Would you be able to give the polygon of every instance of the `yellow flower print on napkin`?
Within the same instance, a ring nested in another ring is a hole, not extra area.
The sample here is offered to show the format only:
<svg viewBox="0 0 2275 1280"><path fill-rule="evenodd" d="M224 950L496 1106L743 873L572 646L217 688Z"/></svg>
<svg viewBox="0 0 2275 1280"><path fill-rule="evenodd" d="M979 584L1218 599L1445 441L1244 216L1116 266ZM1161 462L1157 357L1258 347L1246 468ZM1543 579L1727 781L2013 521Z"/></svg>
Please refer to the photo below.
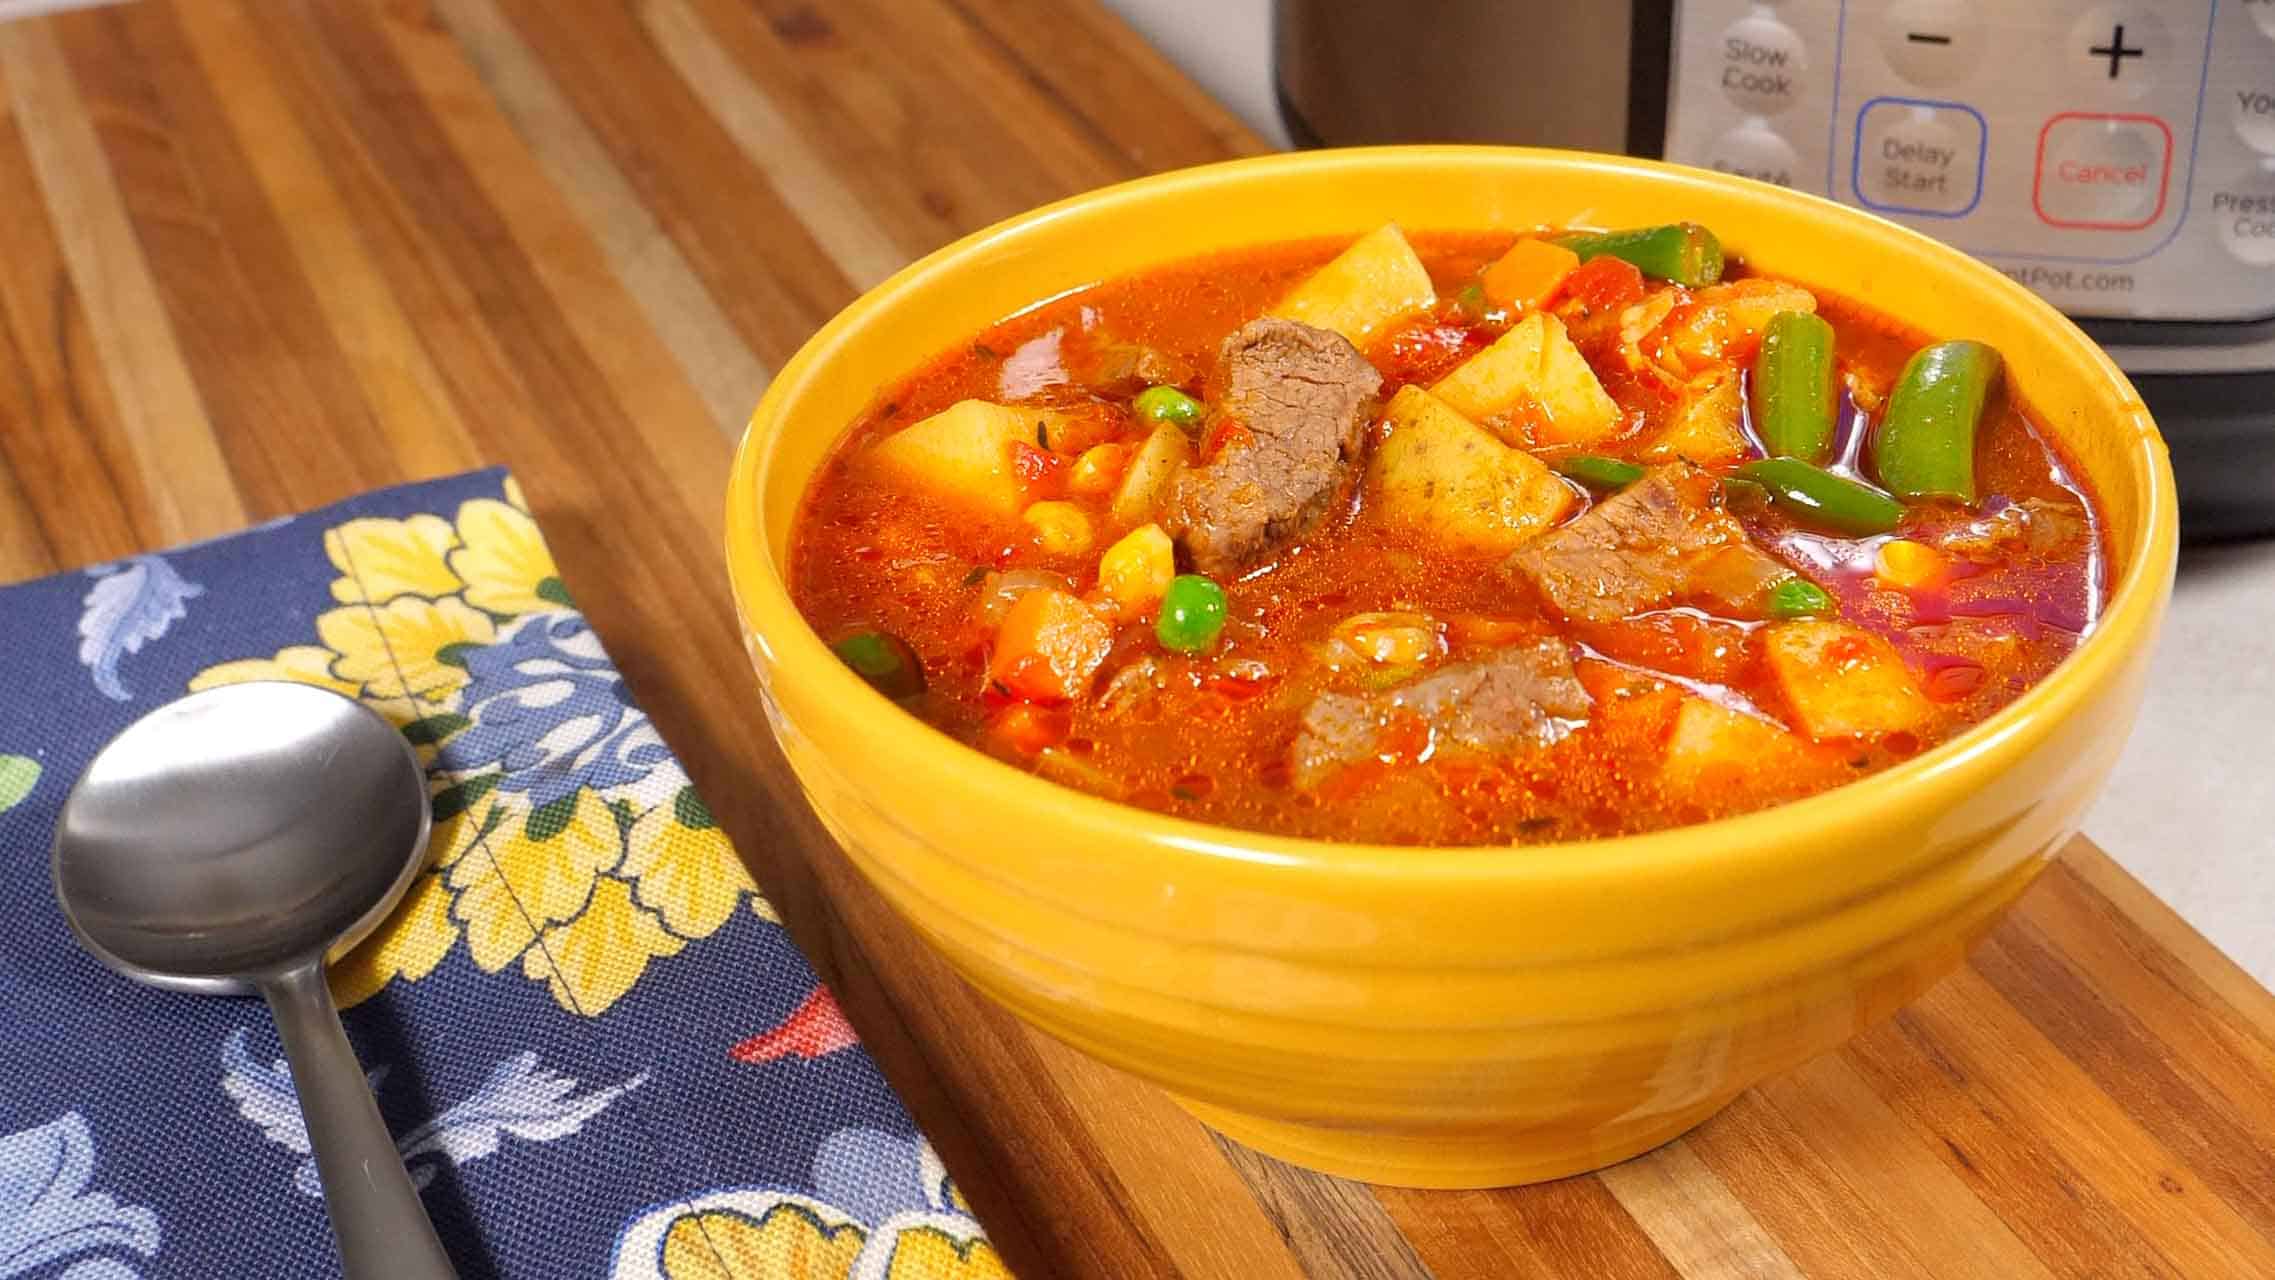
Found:
<svg viewBox="0 0 2275 1280"><path fill-rule="evenodd" d="M744 903L763 918L774 919L720 832L577 614L517 486L508 478L500 498L469 499L452 515L352 519L323 532L323 549L338 575L329 590L337 605L314 619L312 641L206 668L189 683L192 690L252 680L292 680L357 697L401 727L429 769L436 792L429 867L392 918L334 968L334 992L344 1006L366 999L392 982L420 982L459 947L480 970L543 983L563 1008L592 1017L634 988L650 965L716 933Z"/></svg>
<svg viewBox="0 0 2275 1280"><path fill-rule="evenodd" d="M351 520L324 533L324 545L328 558L341 575L330 586L334 599L343 604L380 604L406 594L431 599L457 592L461 587L447 562L447 552L459 539L451 523L435 515L417 515L406 519L362 518Z"/></svg>
<svg viewBox="0 0 2275 1280"><path fill-rule="evenodd" d="M488 644L497 634L490 617L453 596L436 600L400 595L382 606L348 606L328 611L317 619L318 636L335 655L330 669L338 678L356 683L367 695L384 701L412 697L431 704L445 701L466 684L466 671L456 659L461 646Z"/></svg>
<svg viewBox="0 0 2275 1280"><path fill-rule="evenodd" d="M629 1226L620 1239L610 1280L1009 1280L1009 1272L974 1220L953 1212L908 1212L871 1226L819 1198L788 1192L749 1189L716 1192L650 1212Z"/></svg>
<svg viewBox="0 0 2275 1280"><path fill-rule="evenodd" d="M672 1280L826 1280L840 1280L848 1274L866 1236L857 1224L841 1221L833 1225L810 1208L793 1202L774 1205L756 1219L731 1209L689 1214L673 1222L663 1241L662 1270Z"/></svg>
<svg viewBox="0 0 2275 1280"><path fill-rule="evenodd" d="M469 604L498 615L536 612L569 604L569 598L532 517L513 505L493 500L474 500L461 506L457 527L464 544L447 553L448 568L465 584L464 596Z"/></svg>

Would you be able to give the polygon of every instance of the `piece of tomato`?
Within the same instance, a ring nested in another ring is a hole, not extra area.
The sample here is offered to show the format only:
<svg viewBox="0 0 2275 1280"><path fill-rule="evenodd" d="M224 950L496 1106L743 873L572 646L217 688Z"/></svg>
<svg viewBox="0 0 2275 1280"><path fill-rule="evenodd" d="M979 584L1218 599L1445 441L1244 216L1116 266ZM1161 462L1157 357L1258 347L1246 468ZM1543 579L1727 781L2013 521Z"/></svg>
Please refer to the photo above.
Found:
<svg viewBox="0 0 2275 1280"><path fill-rule="evenodd" d="M1616 257L1605 255L1591 259L1572 271L1564 283L1564 295L1581 303L1592 314L1604 314L1627 306L1642 299L1646 291L1642 274L1634 265Z"/></svg>

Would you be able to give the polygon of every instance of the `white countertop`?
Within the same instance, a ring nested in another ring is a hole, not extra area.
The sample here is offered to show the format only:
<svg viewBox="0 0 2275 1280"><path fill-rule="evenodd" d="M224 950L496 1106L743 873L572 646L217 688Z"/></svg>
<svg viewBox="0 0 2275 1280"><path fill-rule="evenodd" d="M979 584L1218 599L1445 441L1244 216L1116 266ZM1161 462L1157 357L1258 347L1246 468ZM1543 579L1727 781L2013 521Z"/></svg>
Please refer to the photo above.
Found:
<svg viewBox="0 0 2275 1280"><path fill-rule="evenodd" d="M2105 793L2086 819L2085 832L2263 983L2275 986L2275 542L2202 549L2184 553L2171 610L2141 718ZM1269 0L1107 0L1108 4L1263 135L1286 146L1270 83Z"/></svg>

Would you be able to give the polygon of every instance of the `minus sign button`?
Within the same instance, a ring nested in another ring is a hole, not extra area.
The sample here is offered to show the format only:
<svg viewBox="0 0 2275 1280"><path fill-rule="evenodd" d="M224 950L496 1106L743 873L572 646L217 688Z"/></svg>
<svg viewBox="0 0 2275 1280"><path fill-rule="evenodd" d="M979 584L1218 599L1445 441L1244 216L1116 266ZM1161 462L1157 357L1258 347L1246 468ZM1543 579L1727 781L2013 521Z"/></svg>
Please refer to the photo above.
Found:
<svg viewBox="0 0 2275 1280"><path fill-rule="evenodd" d="M1877 44L1889 68L1914 88L1936 88L1958 84L1970 77L1990 46L1984 38L1983 0L1889 0L1874 25Z"/></svg>

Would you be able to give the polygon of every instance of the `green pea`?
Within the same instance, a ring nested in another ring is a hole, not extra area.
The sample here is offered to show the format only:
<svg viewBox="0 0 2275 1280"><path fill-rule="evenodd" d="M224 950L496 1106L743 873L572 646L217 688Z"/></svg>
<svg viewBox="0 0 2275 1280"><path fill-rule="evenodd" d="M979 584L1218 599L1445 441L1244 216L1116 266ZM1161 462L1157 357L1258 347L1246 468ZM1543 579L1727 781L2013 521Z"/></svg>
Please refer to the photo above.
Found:
<svg viewBox="0 0 2275 1280"><path fill-rule="evenodd" d="M872 687L894 699L913 697L924 692L926 685L921 659L905 641L889 633L873 629L856 632L841 639L832 646L834 652Z"/></svg>
<svg viewBox="0 0 2275 1280"><path fill-rule="evenodd" d="M1779 584L1768 593L1766 611L1771 617L1783 619L1818 616L1832 612L1832 602L1829 594L1816 584L1805 578L1796 577Z"/></svg>
<svg viewBox="0 0 2275 1280"><path fill-rule="evenodd" d="M1133 402L1133 409L1141 419L1159 424L1193 427L1201 421L1206 411L1203 403L1173 386L1153 385L1138 393Z"/></svg>
<svg viewBox="0 0 2275 1280"><path fill-rule="evenodd" d="M1165 649L1183 653L1201 653L1213 647L1222 633L1227 607L1227 597L1222 587L1202 574L1183 574L1173 579L1164 595L1156 620L1156 636Z"/></svg>

